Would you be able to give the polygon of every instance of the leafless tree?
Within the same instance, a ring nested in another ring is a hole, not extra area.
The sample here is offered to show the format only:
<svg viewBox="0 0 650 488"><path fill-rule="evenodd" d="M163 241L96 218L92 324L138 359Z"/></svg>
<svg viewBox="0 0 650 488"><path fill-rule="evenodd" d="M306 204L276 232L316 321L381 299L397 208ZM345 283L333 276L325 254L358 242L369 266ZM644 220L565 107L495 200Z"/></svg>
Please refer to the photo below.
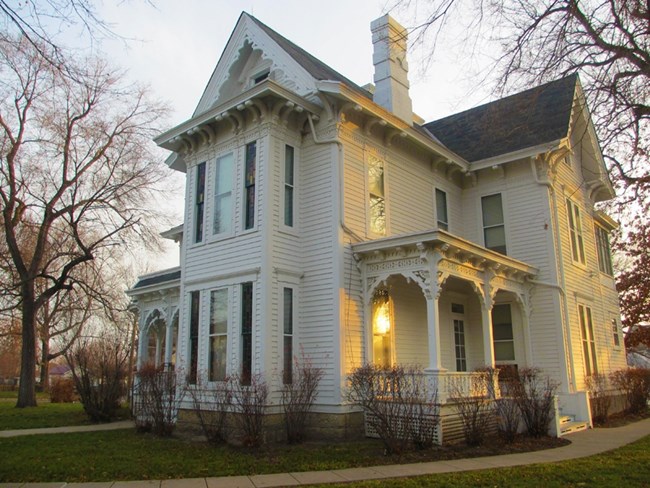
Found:
<svg viewBox="0 0 650 488"><path fill-rule="evenodd" d="M2 206L2 242L15 280L14 292L22 318L21 381L17 406L22 407L35 405L35 365L38 313L55 295L75 290L75 271L116 246L126 246L135 235L145 244L156 242L155 227L151 224L157 215L150 208L157 189L166 176L149 142L157 132L156 127L165 111L161 106L148 100L145 88L125 85L120 75L101 61L92 59L67 63L85 76L73 78L65 76L50 63L25 39L0 38L0 198ZM39 50L49 49L45 44ZM33 239L29 246L22 245Z"/></svg>

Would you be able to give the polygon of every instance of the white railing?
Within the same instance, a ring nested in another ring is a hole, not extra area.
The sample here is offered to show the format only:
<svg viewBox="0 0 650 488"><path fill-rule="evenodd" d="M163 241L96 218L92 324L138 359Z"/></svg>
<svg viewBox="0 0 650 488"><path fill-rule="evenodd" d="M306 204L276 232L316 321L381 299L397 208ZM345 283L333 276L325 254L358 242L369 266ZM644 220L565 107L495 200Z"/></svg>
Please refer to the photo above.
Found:
<svg viewBox="0 0 650 488"><path fill-rule="evenodd" d="M427 384L430 391L434 388L438 390L437 398L439 403L447 403L458 397L483 397L500 398L500 392L498 382L498 375L485 372L460 372L438 371L427 371Z"/></svg>

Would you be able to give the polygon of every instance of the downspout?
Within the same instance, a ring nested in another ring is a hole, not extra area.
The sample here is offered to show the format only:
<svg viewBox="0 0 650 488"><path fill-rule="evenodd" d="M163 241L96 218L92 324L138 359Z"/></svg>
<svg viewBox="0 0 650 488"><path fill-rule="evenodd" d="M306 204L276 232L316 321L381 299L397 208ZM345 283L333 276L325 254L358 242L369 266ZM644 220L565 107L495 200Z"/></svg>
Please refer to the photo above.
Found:
<svg viewBox="0 0 650 488"><path fill-rule="evenodd" d="M555 283L551 283L535 280L528 280L533 284L553 288L558 290L563 304L563 328L566 334L567 345L570 365L569 372L569 385L572 393L577 390L575 376L575 368L571 328L569 321L569 316L568 299L566 295L566 284L564 270L564 261L561 243L557 213L557 200L556 193L550 181L539 179L533 158L531 156L530 160L532 173L536 183L547 188L551 198L551 217L556 248L558 254L557 267L560 267L557 271L560 284Z"/></svg>
<svg viewBox="0 0 650 488"><path fill-rule="evenodd" d="M359 242L365 240L359 236L345 225L344 214L343 170L343 143L336 137L325 139L319 139L316 133L311 113L308 113L307 116L312 136L315 143L320 145L323 144L329 144L333 143L337 145L338 149L338 159L337 157L339 184L339 223L343 231L355 239Z"/></svg>

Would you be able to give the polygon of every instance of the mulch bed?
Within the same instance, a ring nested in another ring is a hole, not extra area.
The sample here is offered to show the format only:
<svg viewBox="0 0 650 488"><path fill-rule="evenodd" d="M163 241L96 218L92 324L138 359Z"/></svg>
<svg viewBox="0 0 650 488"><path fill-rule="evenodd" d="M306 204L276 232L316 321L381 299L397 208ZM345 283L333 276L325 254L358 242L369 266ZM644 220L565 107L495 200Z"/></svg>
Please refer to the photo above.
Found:
<svg viewBox="0 0 650 488"><path fill-rule="evenodd" d="M605 428L610 428L621 427L637 421L643 420L650 417L650 410L642 413L625 413L623 412L615 414L610 415L606 423L600 423L595 426Z"/></svg>

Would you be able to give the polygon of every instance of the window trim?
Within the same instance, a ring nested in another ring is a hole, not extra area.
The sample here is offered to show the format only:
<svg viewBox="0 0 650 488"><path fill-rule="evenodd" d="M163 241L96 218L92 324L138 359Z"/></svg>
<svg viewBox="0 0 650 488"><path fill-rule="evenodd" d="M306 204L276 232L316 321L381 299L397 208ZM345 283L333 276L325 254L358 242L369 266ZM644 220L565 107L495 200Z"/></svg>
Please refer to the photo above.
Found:
<svg viewBox="0 0 650 488"><path fill-rule="evenodd" d="M445 231L449 231L449 215L448 208L447 192L439 188L434 188L434 201L436 222L438 228ZM438 203L438 197L439 193L444 199L444 211L446 220L441 220L440 209ZM441 227L441 223L443 224Z"/></svg>
<svg viewBox="0 0 650 488"><path fill-rule="evenodd" d="M375 237L385 237L390 235L389 228L389 208L387 194L388 196L388 187L387 164L386 159L374 154L367 154L365 160L365 197L364 195L366 211L366 232L368 236ZM383 199L384 209L384 233L374 232L371 220L372 218L372 213L370 201L370 198L372 194L370 190L370 171L371 158L382 164L383 186L383 195L380 197Z"/></svg>
<svg viewBox="0 0 650 488"><path fill-rule="evenodd" d="M506 256L508 255L508 248L509 248L507 228L506 223L506 209L504 192L500 191L483 195L480 196L479 204L481 220L482 232L483 246L488 249ZM500 195L501 205L502 221L500 224L488 226L485 225L484 210L484 199L495 196ZM488 245L486 237L486 229L498 228L502 226L504 235L504 244L505 248L503 253L494 249L491 249Z"/></svg>
<svg viewBox="0 0 650 488"><path fill-rule="evenodd" d="M584 268L586 265L586 256L584 242L584 230L583 221L580 208L571 198L567 197L566 201L567 215L567 224L571 253L572 263Z"/></svg>

